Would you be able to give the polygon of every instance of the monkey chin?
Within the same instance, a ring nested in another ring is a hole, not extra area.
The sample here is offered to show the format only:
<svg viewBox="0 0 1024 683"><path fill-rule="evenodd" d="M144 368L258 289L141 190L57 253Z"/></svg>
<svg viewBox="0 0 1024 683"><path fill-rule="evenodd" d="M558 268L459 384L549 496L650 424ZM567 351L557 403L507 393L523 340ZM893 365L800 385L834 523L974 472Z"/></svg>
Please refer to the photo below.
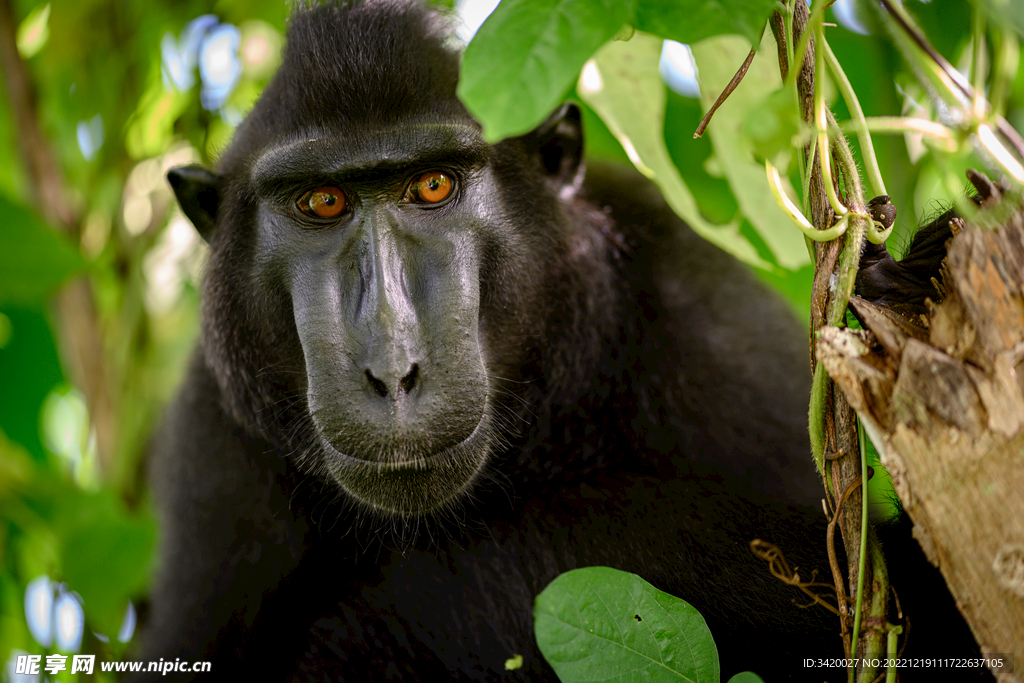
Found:
<svg viewBox="0 0 1024 683"><path fill-rule="evenodd" d="M496 439L496 432L489 410L485 410L475 429L465 440L440 452L428 454L409 453L410 449L397 445L378 459L370 460L340 452L325 438L321 436L322 462L331 478L355 501L375 512L403 517L415 517L437 512L448 507L471 487L488 460Z"/></svg>

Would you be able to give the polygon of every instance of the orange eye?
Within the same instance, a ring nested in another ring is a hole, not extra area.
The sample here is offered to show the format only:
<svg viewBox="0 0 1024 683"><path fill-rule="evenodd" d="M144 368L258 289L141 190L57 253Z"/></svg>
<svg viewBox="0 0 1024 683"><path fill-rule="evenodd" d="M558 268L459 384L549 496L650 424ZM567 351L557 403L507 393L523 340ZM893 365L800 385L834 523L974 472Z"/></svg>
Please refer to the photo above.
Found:
<svg viewBox="0 0 1024 683"><path fill-rule="evenodd" d="M437 203L447 198L452 193L453 183L449 176L439 171L434 171L423 174L415 180L410 189L409 201L415 201L425 203Z"/></svg>
<svg viewBox="0 0 1024 683"><path fill-rule="evenodd" d="M306 193L298 200L297 205L300 210L309 215L324 218L333 218L342 213L346 206L346 199L344 193L336 187L324 186Z"/></svg>

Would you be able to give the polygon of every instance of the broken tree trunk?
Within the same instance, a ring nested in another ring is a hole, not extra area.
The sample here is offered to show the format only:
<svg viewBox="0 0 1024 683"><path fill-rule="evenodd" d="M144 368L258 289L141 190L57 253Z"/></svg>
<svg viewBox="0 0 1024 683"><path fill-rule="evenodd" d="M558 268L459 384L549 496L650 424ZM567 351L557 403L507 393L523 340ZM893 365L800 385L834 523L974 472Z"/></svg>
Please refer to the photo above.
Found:
<svg viewBox="0 0 1024 683"><path fill-rule="evenodd" d="M988 207L966 226L957 218L941 281L944 299L915 321L858 298L852 302L867 331L824 327L817 345L818 357L854 407L878 450L906 512L915 523L914 535L943 576L985 654L1013 654L1015 669L991 667L1000 683L1024 683L1024 207L1004 201L1002 206Z"/></svg>

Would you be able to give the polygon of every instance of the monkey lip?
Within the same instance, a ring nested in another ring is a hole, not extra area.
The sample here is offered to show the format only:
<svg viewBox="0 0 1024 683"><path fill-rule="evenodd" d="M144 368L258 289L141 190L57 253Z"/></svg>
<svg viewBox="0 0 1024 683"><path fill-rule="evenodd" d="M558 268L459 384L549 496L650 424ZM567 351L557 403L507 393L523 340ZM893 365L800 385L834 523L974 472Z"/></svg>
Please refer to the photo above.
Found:
<svg viewBox="0 0 1024 683"><path fill-rule="evenodd" d="M419 447L401 443L389 448L385 447L377 449L382 453L382 457L371 459L352 454L336 447L324 436L320 435L321 444L329 457L336 459L338 464L342 466L369 468L382 472L412 470L422 470L445 465L453 458L464 458L468 451L472 451L489 441L488 435L491 430L489 412L485 408L472 432L461 441L432 453L424 454L417 452L424 450Z"/></svg>
<svg viewBox="0 0 1024 683"><path fill-rule="evenodd" d="M371 468L382 472L412 470L425 470L442 464L450 457L450 453L454 448L446 449L438 453L423 456L386 458L378 460L371 460L340 451L332 445L325 439L321 437L321 444L331 458L336 458L340 467L350 467Z"/></svg>
<svg viewBox="0 0 1024 683"><path fill-rule="evenodd" d="M402 458L369 460L341 452L321 436L321 442L324 450L323 459L331 478L343 489L357 500L378 511L401 515L415 515L428 513L446 505L469 487L483 467L490 453L494 429L489 411L485 410L483 415L471 434L460 443L433 454Z"/></svg>

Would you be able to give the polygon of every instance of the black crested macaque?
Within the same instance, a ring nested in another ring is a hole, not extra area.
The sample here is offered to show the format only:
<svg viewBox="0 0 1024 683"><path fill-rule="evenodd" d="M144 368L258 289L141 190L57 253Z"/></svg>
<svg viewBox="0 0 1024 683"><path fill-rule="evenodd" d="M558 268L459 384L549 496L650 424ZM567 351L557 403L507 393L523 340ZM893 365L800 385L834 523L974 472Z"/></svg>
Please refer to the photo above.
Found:
<svg viewBox="0 0 1024 683"><path fill-rule="evenodd" d="M695 235L675 216L652 185L630 169L584 166L580 111L565 104L533 133L490 145L455 95L459 62L443 14L400 0L332 3L298 12L290 21L283 63L212 172L195 166L172 170L168 177L185 212L210 244L201 340L185 382L155 441L150 474L162 516L162 554L141 659L212 660L212 675L275 681L357 681L556 680L533 640L533 599L559 572L600 564L631 571L700 609L721 652L723 679L746 668L770 680L822 679L822 670L804 668L803 659L842 655L836 618L775 579L747 547L755 537L776 543L802 572L828 571L820 484L811 462L805 423L809 384L805 333L785 305L760 287L745 267ZM939 579L913 545L902 544L892 574L920 645L972 643ZM519 653L523 668L506 672L504 662Z"/></svg>

